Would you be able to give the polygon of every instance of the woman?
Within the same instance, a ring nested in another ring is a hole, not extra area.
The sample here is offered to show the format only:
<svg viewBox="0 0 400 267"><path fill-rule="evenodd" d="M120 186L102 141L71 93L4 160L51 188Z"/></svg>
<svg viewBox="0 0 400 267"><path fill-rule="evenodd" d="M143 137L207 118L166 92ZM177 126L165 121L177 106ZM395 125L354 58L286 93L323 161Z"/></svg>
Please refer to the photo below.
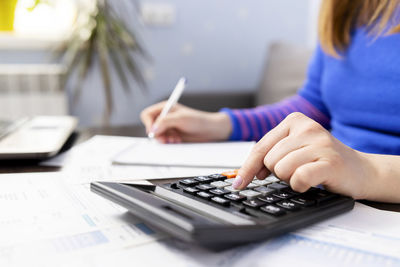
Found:
<svg viewBox="0 0 400 267"><path fill-rule="evenodd" d="M321 9L319 25L319 45L310 64L306 83L297 95L273 105L244 110L236 110L224 109L216 113L209 113L191 109L178 104L169 115L161 120L157 120L164 103L154 105L144 110L141 115L147 130L155 129L157 138L162 142L172 143L186 141L259 140L249 157L239 171L234 183L235 187L241 189L247 186L255 175L261 180L272 172L281 179L289 183L295 191L304 192L312 186L323 184L328 190L360 199L400 203L400 157L395 155L400 155L400 33L400 4L398 0L324 0Z"/></svg>

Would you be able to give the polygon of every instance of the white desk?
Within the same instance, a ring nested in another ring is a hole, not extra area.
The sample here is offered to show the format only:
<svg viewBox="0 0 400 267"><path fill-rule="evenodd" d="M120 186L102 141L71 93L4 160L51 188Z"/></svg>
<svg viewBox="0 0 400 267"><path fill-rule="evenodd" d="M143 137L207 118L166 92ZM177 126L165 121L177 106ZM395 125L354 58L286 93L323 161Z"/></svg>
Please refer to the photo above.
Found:
<svg viewBox="0 0 400 267"><path fill-rule="evenodd" d="M0 266L170 266L337 266L400 266L400 218L395 214L378 211L360 205L351 214L347 214L295 233L262 243L250 245L218 253L212 252L168 239L159 240L163 235L151 232L123 209L89 192L88 182L98 179L92 170L88 169L87 173L83 175L74 172L60 173L13 174L0 177L0 227L1 237L0 246ZM163 173L179 172L179 169L159 169L152 167L132 167L129 171L136 174L144 172L151 177L151 172L158 176Z"/></svg>

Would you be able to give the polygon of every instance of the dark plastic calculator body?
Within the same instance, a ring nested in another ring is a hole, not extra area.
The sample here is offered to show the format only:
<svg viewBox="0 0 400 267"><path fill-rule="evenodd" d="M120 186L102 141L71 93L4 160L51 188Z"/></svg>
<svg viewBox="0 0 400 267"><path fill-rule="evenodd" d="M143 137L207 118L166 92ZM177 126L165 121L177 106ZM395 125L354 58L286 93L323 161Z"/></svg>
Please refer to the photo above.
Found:
<svg viewBox="0 0 400 267"><path fill-rule="evenodd" d="M298 193L292 190L287 184L272 176L262 180L255 179L245 190L237 191L231 186L232 180L220 174L211 174L213 175L182 178L171 183L162 183L158 185L138 185L104 182L96 182L91 184L92 191L125 207L148 224L177 238L202 245L210 249L219 250L251 242L265 240L272 237L295 230L345 212L351 210L355 204L353 199L336 194L317 188L312 188L305 193Z"/></svg>

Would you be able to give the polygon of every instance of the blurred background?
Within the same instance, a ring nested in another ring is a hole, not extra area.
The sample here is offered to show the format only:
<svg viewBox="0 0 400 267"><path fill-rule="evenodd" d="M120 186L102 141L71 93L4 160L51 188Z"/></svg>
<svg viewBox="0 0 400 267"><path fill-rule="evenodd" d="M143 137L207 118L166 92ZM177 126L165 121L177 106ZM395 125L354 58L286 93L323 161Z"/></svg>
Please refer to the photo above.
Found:
<svg viewBox="0 0 400 267"><path fill-rule="evenodd" d="M81 126L115 125L138 124L140 111L147 106L168 97L180 76L188 77L188 85L181 102L205 110L217 110L221 107L249 107L257 104L270 103L295 92L302 83L306 65L312 50L316 43L316 23L319 4L317 0L294 1L290 0L201 0L97 0L0 0L0 118L11 119L29 115L46 114L52 115L71 114L79 117Z"/></svg>

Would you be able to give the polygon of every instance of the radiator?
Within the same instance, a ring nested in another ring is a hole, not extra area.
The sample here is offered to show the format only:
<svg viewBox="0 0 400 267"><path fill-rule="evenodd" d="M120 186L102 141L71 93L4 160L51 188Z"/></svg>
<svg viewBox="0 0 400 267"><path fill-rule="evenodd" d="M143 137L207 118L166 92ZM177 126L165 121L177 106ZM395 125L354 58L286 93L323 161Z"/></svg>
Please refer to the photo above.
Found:
<svg viewBox="0 0 400 267"><path fill-rule="evenodd" d="M68 112L67 98L65 93L60 88L60 79L63 72L63 66L55 64L34 64L30 65L22 64L17 64L13 65L7 64L0 64L0 118L5 119L15 119L27 116L40 115L66 115Z"/></svg>

